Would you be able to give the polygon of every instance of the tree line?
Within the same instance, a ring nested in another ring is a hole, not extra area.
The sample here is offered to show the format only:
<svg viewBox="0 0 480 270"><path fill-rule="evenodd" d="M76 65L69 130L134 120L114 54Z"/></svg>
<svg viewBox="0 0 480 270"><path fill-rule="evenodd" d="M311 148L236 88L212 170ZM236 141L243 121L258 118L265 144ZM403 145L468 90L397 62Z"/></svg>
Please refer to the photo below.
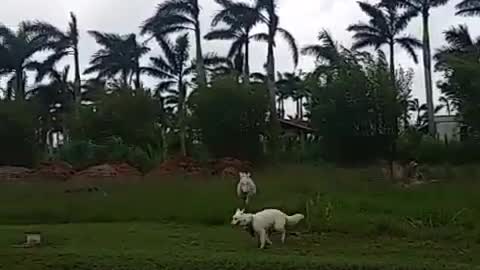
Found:
<svg viewBox="0 0 480 270"><path fill-rule="evenodd" d="M191 120L195 110L194 101L207 105L200 92L216 85L223 90L225 81L214 83L224 77L232 78L231 83L266 93L266 136L272 149L279 149L280 119L285 117L285 99L292 98L296 105L296 119L308 119L320 130L330 129L334 135L321 130L319 136L340 139L339 132L347 136L386 136L385 145L396 139L401 131L412 125L435 136L433 117L442 107L434 106L429 21L430 15L435 8L447 4L448 0L381 0L374 4L360 1L358 5L369 18L347 27L353 34L354 43L352 48L346 48L336 42L327 30L319 32L318 43L300 48L291 32L281 27L277 0L256 0L250 3L230 0L215 0L221 7L213 17L209 34L201 32L199 16L201 11L198 0L167 0L158 5L154 14L140 26L140 35L146 38L142 42L136 33L125 35L95 31L88 31L100 47L91 57L89 66L82 71L79 61L80 55L78 21L72 12L69 24L64 30L44 21L28 21L20 23L16 31L0 24L0 75L8 80L3 91L3 105L15 101L36 102L37 119L43 126L35 132L43 143L54 129L60 131L68 137L74 136L75 125L82 116L84 108L96 111L111 98L108 94L117 93L140 97L148 93L158 110L156 122L165 127L161 132L177 134L180 152L186 155L193 137ZM448 45L434 52L435 68L444 74L443 79L438 85L444 95L440 100L448 112L458 111L471 129L478 130L478 92L477 88L478 41L470 35L465 25L448 29L444 34ZM423 55L427 103L422 104L411 96L412 72L396 68L395 52L398 47L408 52L414 62L418 62L417 50L422 49ZM295 68L301 55L315 57L316 69L310 72L277 73L275 62L276 43L280 37L288 44ZM250 52L251 42L265 42L267 51L264 72L250 72ZM228 40L231 46L227 55L204 54L203 40ZM456 5L457 15L471 16L480 15L480 0L464 0ZM417 16L422 16L423 34L421 40L405 32L410 21ZM149 57L149 64L143 67L140 60L150 53L150 42L156 42L161 49L161 55ZM58 69L58 63L65 58L73 59L74 81L69 81L70 66ZM145 89L141 77L146 75L156 79L157 83L153 89ZM35 84L31 87L27 86L28 74L35 74ZM48 53L44 61L37 61L34 56L39 52ZM189 55L192 45L195 49L195 56ZM262 32L255 31L262 25L266 31ZM373 48L373 54L362 49ZM388 57L381 50L387 47ZM412 111L417 119L411 121ZM90 79L82 79L82 75L88 75Z"/></svg>

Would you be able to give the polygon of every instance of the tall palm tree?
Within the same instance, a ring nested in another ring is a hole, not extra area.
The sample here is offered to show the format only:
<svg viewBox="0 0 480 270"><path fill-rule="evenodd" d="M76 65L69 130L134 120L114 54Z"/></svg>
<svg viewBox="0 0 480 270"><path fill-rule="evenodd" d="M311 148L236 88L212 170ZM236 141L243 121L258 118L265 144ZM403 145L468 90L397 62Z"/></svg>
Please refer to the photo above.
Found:
<svg viewBox="0 0 480 270"><path fill-rule="evenodd" d="M142 68L140 66L140 60L142 56L149 52L150 49L143 44L138 43L136 39L136 35L132 34L124 36L116 34L103 33L96 31L88 31L94 37L97 43L103 47L94 54L90 62L90 67L85 70L85 74L97 73L97 77L101 79L112 79L119 75L120 75L120 81L123 87L128 88L131 86L132 77L135 77L134 84L136 89L141 88L141 80L140 76Z"/></svg>
<svg viewBox="0 0 480 270"><path fill-rule="evenodd" d="M151 65L143 70L151 76L161 80L157 85L155 89L158 95L162 93L166 93L165 101L165 105L173 105L177 108L179 136L181 147L181 151L184 156L187 156L186 139L187 87L188 83L187 79L194 73L195 67L191 62L189 58L190 42L187 33L178 37L173 44L168 39L159 40L159 44L164 54L157 57L150 57Z"/></svg>
<svg viewBox="0 0 480 270"><path fill-rule="evenodd" d="M25 100L25 71L28 70L33 69L33 63L32 56L38 52L47 49L47 41L44 36L40 36L29 30L32 23L30 22L21 22L16 32L0 23L0 53L2 65L0 75L4 75L14 73L15 85L14 89L15 95L15 99L20 100Z"/></svg>
<svg viewBox="0 0 480 270"><path fill-rule="evenodd" d="M423 58L425 78L426 93L428 112L428 131L431 136L435 136L436 134L434 119L435 110L433 98L432 68L432 58L431 54L430 39L429 18L432 9L446 5L450 0L383 0L386 1L393 1L402 6L407 7L410 12L415 12L420 15L421 13L423 25Z"/></svg>
<svg viewBox="0 0 480 270"><path fill-rule="evenodd" d="M44 62L44 65L52 67L66 56L73 56L75 77L74 82L74 88L75 114L78 115L78 111L81 101L81 74L79 56L79 33L77 19L74 13L70 12L70 21L66 30L67 31L62 31L51 24L44 22L35 22L30 29L39 35L43 36L49 40L49 47L53 50L53 54L49 55Z"/></svg>
<svg viewBox="0 0 480 270"><path fill-rule="evenodd" d="M244 56L244 66L242 69L244 83L249 85L250 67L249 61L250 51L250 40L255 37L250 33L260 19L259 14L254 6L249 5L245 3L238 3L231 0L215 0L222 8L214 17L211 23L212 27L217 27L219 23L223 23L227 27L220 27L213 30L204 37L208 40L218 39L221 40L233 40L228 55L229 58L233 58L240 53Z"/></svg>
<svg viewBox="0 0 480 270"><path fill-rule="evenodd" d="M266 25L268 29L267 33L262 33L255 35L256 40L267 41L267 60L266 64L267 72L267 84L269 92L270 104L271 144L272 142L272 149L275 150L279 132L280 126L278 119L276 105L275 63L274 50L276 42L274 41L278 34L286 41L291 50L295 68L298 65L299 53L298 47L294 37L290 32L285 29L280 27L279 22L279 17L277 13L277 9L279 0L256 0L256 9L258 10L261 21Z"/></svg>
<svg viewBox="0 0 480 270"><path fill-rule="evenodd" d="M434 56L436 63L435 67L437 71L443 72L447 77L454 72L452 69L452 63L461 63L465 66L465 60L470 59L480 59L480 38L475 38L471 35L467 26L465 25L459 25L459 26L451 28L444 32L445 40L447 41L447 45L437 50ZM459 98L456 87L452 87L447 83L443 83L438 85L451 103L452 107L459 108L462 103L462 99Z"/></svg>
<svg viewBox="0 0 480 270"><path fill-rule="evenodd" d="M196 51L196 67L199 86L206 86L207 84L206 74L203 59L202 45L201 43L202 39L199 15L200 13L200 7L197 0L167 0L157 6L156 13L145 21L142 26L142 34L150 34L158 40L164 39L164 35L186 31L193 31L195 35Z"/></svg>
<svg viewBox="0 0 480 270"><path fill-rule="evenodd" d="M463 0L463 1L456 5L457 13L456 12L457 15L466 16L480 16L480 0Z"/></svg>
<svg viewBox="0 0 480 270"><path fill-rule="evenodd" d="M398 6L391 4L372 5L365 2L358 2L360 7L369 17L368 23L361 22L348 27L348 31L355 31L353 49L360 49L366 47L373 47L378 50L384 45L388 45L390 56L390 73L393 84L395 81L395 45L398 45L408 52L416 64L418 59L415 49L421 47L421 42L417 39L409 35L401 35L406 28L411 19L417 14L412 11L401 11Z"/></svg>

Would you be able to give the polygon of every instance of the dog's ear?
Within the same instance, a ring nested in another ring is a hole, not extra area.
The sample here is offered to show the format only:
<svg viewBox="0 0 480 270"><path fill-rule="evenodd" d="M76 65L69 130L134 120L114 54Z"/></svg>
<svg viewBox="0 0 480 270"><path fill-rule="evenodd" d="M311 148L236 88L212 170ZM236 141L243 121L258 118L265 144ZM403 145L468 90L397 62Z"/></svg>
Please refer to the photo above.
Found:
<svg viewBox="0 0 480 270"><path fill-rule="evenodd" d="M239 212L243 214L245 211L245 209L243 209Z"/></svg>
<svg viewBox="0 0 480 270"><path fill-rule="evenodd" d="M247 173L247 176L250 177L251 177L251 173Z"/></svg>
<svg viewBox="0 0 480 270"><path fill-rule="evenodd" d="M237 208L235 214L238 214L242 211L241 210Z"/></svg>

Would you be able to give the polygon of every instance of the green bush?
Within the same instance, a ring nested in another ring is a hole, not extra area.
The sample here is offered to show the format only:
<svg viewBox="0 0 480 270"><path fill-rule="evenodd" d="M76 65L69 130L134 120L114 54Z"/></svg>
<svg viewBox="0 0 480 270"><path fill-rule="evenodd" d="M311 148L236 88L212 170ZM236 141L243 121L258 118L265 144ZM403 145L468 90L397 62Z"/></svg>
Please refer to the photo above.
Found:
<svg viewBox="0 0 480 270"><path fill-rule="evenodd" d="M193 123L200 131L200 135L201 139L208 149L211 154L217 157L229 156L243 159L256 160L262 156L262 147L260 139L260 135L265 131L266 125L266 117L268 109L268 101L264 87L260 86L252 86L252 89L247 88L228 78L223 78L213 82L210 88L201 89L192 95L191 102L194 117Z"/></svg>
<svg viewBox="0 0 480 270"><path fill-rule="evenodd" d="M414 159L422 163L431 164L443 164L447 163L455 165L475 163L480 161L480 143L474 140L462 141L455 141L447 143L445 141L432 138L415 131L409 131L399 138L398 143L398 158L401 160L409 160Z"/></svg>
<svg viewBox="0 0 480 270"><path fill-rule="evenodd" d="M97 146L90 142L86 141L72 141L61 147L58 154L59 159L67 162L77 169L82 169L92 165L96 163L96 156Z"/></svg>
<svg viewBox="0 0 480 270"><path fill-rule="evenodd" d="M35 118L36 112L31 104L25 103L0 101L0 165L4 165L25 166L29 167L33 166L39 156L39 153L37 145L37 139L36 135L38 130L38 123Z"/></svg>
<svg viewBox="0 0 480 270"><path fill-rule="evenodd" d="M147 145L157 145L160 137L158 130L155 125L160 113L158 104L146 93L139 92L135 95L132 95L131 91L119 91L106 96L95 105L82 110L79 119L72 121L72 132L73 139L78 140L91 141L96 144L103 145L109 144L112 137L118 138L127 145L138 146L146 151Z"/></svg>

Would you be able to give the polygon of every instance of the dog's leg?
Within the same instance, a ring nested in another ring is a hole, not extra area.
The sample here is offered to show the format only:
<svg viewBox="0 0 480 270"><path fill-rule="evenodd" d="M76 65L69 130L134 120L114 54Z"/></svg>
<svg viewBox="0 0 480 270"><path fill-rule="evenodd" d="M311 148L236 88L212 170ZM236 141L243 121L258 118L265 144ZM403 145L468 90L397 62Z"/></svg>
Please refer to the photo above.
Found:
<svg viewBox="0 0 480 270"><path fill-rule="evenodd" d="M286 231L287 230L283 229L281 238L282 244L284 244L286 240Z"/></svg>
<svg viewBox="0 0 480 270"><path fill-rule="evenodd" d="M260 249L264 249L265 248L266 238L266 233L265 229L263 229L259 232L260 248Z"/></svg>
<svg viewBox="0 0 480 270"><path fill-rule="evenodd" d="M266 233L266 243L269 245L273 245L272 241L270 240L269 235L270 234Z"/></svg>

